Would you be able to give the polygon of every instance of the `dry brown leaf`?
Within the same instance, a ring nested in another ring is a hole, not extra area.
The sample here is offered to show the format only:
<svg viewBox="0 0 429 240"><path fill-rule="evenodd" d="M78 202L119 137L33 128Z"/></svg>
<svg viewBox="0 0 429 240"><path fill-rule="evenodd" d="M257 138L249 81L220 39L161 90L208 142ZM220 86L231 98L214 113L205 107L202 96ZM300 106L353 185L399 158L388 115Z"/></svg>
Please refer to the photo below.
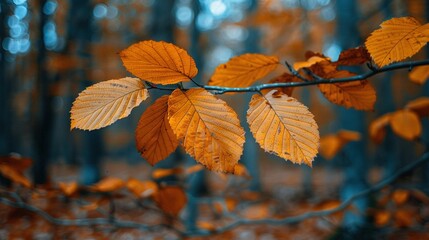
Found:
<svg viewBox="0 0 429 240"><path fill-rule="evenodd" d="M412 56L420 50L429 40L428 34L429 28L429 24L421 25L414 17L403 17L399 18L394 18L383 22L380 29L373 31L366 41L365 45L372 57L375 63L380 67L382 67L394 62L400 61L404 59Z"/></svg>
<svg viewBox="0 0 429 240"><path fill-rule="evenodd" d="M165 186L167 187L162 187L158 189L158 190L153 196L154 200L159 208L164 212L169 215L173 216L177 216L182 209L186 205L187 199L186 195L182 188L175 186Z"/></svg>
<svg viewBox="0 0 429 240"><path fill-rule="evenodd" d="M408 209L399 209L395 212L394 216L395 222L395 226L399 228L404 227L408 227L412 226L415 223L416 217L417 214L415 212Z"/></svg>
<svg viewBox="0 0 429 240"><path fill-rule="evenodd" d="M221 214L225 212L233 212L237 205L237 200L230 198L225 198L225 201L223 202L214 202L213 206L215 211L219 214Z"/></svg>
<svg viewBox="0 0 429 240"><path fill-rule="evenodd" d="M386 126L388 126L390 122L391 114L389 113L390 114L386 114L376 119L370 123L369 130L370 137L376 144L380 144L383 141L386 134Z"/></svg>
<svg viewBox="0 0 429 240"><path fill-rule="evenodd" d="M410 81L417 84L422 85L426 82L429 77L429 66L420 66L413 68L413 69L409 74Z"/></svg>
<svg viewBox="0 0 429 240"><path fill-rule="evenodd" d="M208 221L201 221L201 220L197 222L197 226L199 229L203 229L208 231L212 231L216 230L216 227L212 222Z"/></svg>
<svg viewBox="0 0 429 240"><path fill-rule="evenodd" d="M23 173L16 169L11 166L3 164L0 164L0 174L4 177L10 180L15 183L17 183L25 187L30 188L31 188L31 183L23 174Z"/></svg>
<svg viewBox="0 0 429 240"><path fill-rule="evenodd" d="M408 199L410 195L410 192L408 190L402 189L398 189L393 192L392 197L393 201L397 204L395 205L401 205L405 203Z"/></svg>
<svg viewBox="0 0 429 240"><path fill-rule="evenodd" d="M73 195L78 191L78 187L79 187L77 182L75 181L71 181L73 182L67 182L69 183L63 182L59 182L58 184L59 188L63 194L67 196L67 197L71 197Z"/></svg>
<svg viewBox="0 0 429 240"><path fill-rule="evenodd" d="M308 68L316 64L317 63L326 61L330 61L329 58L317 56L311 56L307 61L297 62L293 64L293 68L296 70L299 70L303 68Z"/></svg>
<svg viewBox="0 0 429 240"><path fill-rule="evenodd" d="M109 125L120 119L127 117L131 112L132 109L137 106L148 97L148 92L141 80L137 78L126 77L126 78L105 81L93 85L81 92L73 104L71 111L71 129L76 128L86 130L92 130L101 128Z"/></svg>
<svg viewBox="0 0 429 240"><path fill-rule="evenodd" d="M421 123L419 118L417 114L411 111L407 110L400 110L393 113L392 114L390 120L390 124L394 133L403 138L407 140L414 140L420 137L422 129Z"/></svg>
<svg viewBox="0 0 429 240"><path fill-rule="evenodd" d="M270 80L269 83L283 83L296 82L300 82L300 79L297 77L291 74L285 72L285 73ZM280 87L282 88L277 88L275 89L289 96L291 96L293 92L294 88L292 87ZM273 89L264 89L261 91L264 95L265 94L271 91Z"/></svg>
<svg viewBox="0 0 429 240"><path fill-rule="evenodd" d="M257 94L253 95L247 114L247 122L249 123L250 129L254 137L261 147L266 151L277 155L283 158L299 164L304 163L311 166L314 158L316 156L319 144L319 136L318 127L311 112L309 112L308 108L293 98L283 94L278 94L274 95L277 91L273 90L264 96Z"/></svg>
<svg viewBox="0 0 429 240"><path fill-rule="evenodd" d="M148 40L150 41L143 41L132 45L120 53L120 55L124 65L129 72L142 79L157 84L172 84L184 81L188 81L198 74L198 70L192 57L184 50L170 43Z"/></svg>
<svg viewBox="0 0 429 240"><path fill-rule="evenodd" d="M168 103L169 107L168 113L170 125L177 138L181 141L187 153L196 159L196 161L204 165L210 170L222 172L232 172L243 151L244 137L244 132L236 113L222 100L218 99L204 89L193 88L185 92L177 88L170 96Z"/></svg>
<svg viewBox="0 0 429 240"><path fill-rule="evenodd" d="M152 173L152 178L157 179L162 178L173 175L177 174L181 174L183 170L184 169L179 168L163 169L165 168L156 168Z"/></svg>
<svg viewBox="0 0 429 240"><path fill-rule="evenodd" d="M429 97L421 97L407 103L407 104L405 107L405 108L417 113L419 116L420 117L425 117L429 116Z"/></svg>
<svg viewBox="0 0 429 240"><path fill-rule="evenodd" d="M151 181L141 181L134 178L130 178L127 182L126 185L129 191L130 191L138 198L143 198L148 197L154 194L158 191L158 186L155 182Z"/></svg>
<svg viewBox="0 0 429 240"><path fill-rule="evenodd" d="M362 80L360 81L356 81L340 83L328 84L319 84L318 86L320 90L328 100L334 103L348 108L352 107L358 110L373 110L376 99L376 93L374 89L367 80ZM331 73L328 78L342 78L354 76L356 74L343 70L342 70Z"/></svg>
<svg viewBox="0 0 429 240"><path fill-rule="evenodd" d="M117 190L123 187L125 183L123 180L115 177L107 177L101 180L97 183L90 187L91 190L99 192L112 192Z"/></svg>
<svg viewBox="0 0 429 240"><path fill-rule="evenodd" d="M179 142L178 141L168 122L168 96L166 95L156 100L156 102L146 109L146 110L142 115L138 123L135 133L136 143L138 151L141 153L142 157L146 159L151 165L154 165L167 157L177 148Z"/></svg>
<svg viewBox="0 0 429 240"><path fill-rule="evenodd" d="M269 74L271 72L276 69L279 64L279 59L275 56L268 56L260 54L252 54L248 53L235 57L231 58L227 63L219 65L216 69L208 84L213 86L236 87L247 87L252 85L253 83Z"/></svg>
<svg viewBox="0 0 429 240"><path fill-rule="evenodd" d="M362 64L371 60L371 58L368 52L365 47L361 46L358 46L360 47L345 50L340 53L339 58L335 64L338 65L344 65L349 66L354 65L358 65Z"/></svg>

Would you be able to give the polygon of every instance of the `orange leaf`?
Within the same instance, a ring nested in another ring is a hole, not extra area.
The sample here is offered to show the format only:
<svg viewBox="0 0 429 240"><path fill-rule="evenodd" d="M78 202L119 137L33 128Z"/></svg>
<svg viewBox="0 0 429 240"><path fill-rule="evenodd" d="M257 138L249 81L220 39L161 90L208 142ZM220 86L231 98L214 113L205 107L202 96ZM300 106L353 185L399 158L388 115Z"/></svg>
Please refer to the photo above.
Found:
<svg viewBox="0 0 429 240"><path fill-rule="evenodd" d="M115 177L107 177L90 187L91 190L99 192L112 192L117 190L123 187L125 183L124 182L123 180Z"/></svg>
<svg viewBox="0 0 429 240"><path fill-rule="evenodd" d="M390 124L394 133L403 138L407 140L414 140L418 138L421 134L422 128L421 123L419 119L417 114L411 111L407 110L400 110L393 113L392 114L390 120Z"/></svg>
<svg viewBox="0 0 429 240"><path fill-rule="evenodd" d="M399 61L412 56L420 50L429 40L428 34L429 26L428 24L422 25L414 18L410 17L403 17L399 18L394 18L383 22L380 29L373 31L366 41L365 45L372 57L374 61L378 66L382 67L391 63Z"/></svg>
<svg viewBox="0 0 429 240"><path fill-rule="evenodd" d="M239 164L235 165L233 174L239 176L249 178L250 176L246 168L243 164L237 163Z"/></svg>
<svg viewBox="0 0 429 240"><path fill-rule="evenodd" d="M352 107L358 110L373 110L376 99L376 94L374 89L366 79L361 81L356 81L340 83L328 84L319 84L318 86L320 90L328 100L334 103L348 108ZM355 74L344 70L340 70L330 74L329 78L341 78L354 76Z"/></svg>
<svg viewBox="0 0 429 240"><path fill-rule="evenodd" d="M251 219L254 220L259 219L263 219L269 217L270 213L269 205L266 203L260 203L262 204L253 205L247 208L243 211L243 217L247 219Z"/></svg>
<svg viewBox="0 0 429 240"><path fill-rule="evenodd" d="M178 214L183 208L186 205L187 199L186 195L182 188L175 186L167 186L165 187L161 187L153 196L154 200L159 208L167 214L174 216L177 216Z"/></svg>
<svg viewBox="0 0 429 240"><path fill-rule="evenodd" d="M339 132L335 134L331 134L323 136L320 141L320 154L325 158L329 160L335 157L338 153L345 145L351 141L359 141L361 137L360 133L359 132L344 130L340 130Z"/></svg>
<svg viewBox="0 0 429 240"><path fill-rule="evenodd" d="M340 53L338 61L334 64L340 65L344 65L348 66L353 65L359 65L371 60L370 56L368 52L365 47L361 46L358 46L360 47L345 50Z"/></svg>
<svg viewBox="0 0 429 240"><path fill-rule="evenodd" d="M326 61L330 61L330 59L325 57L316 56L312 56L306 61L298 62L294 63L293 67L295 70L299 70L303 68L308 68L316 64L317 63Z"/></svg>
<svg viewBox="0 0 429 240"><path fill-rule="evenodd" d="M183 169L179 168L166 169L162 168L156 168L152 173L152 177L155 179L163 178L171 175L178 174L182 173Z"/></svg>
<svg viewBox="0 0 429 240"><path fill-rule="evenodd" d="M391 218L391 213L385 210L381 210L376 212L374 218L375 216L375 223L378 227L382 227L388 224Z"/></svg>
<svg viewBox="0 0 429 240"><path fill-rule="evenodd" d="M311 112L309 112L307 107L300 103L295 99L283 94L276 94L277 90L273 90L263 97L258 94L253 95L247 114L247 118L252 134L261 147L266 151L277 155L294 163L304 163L311 166L314 158L316 156L319 143L319 136L318 127Z"/></svg>
<svg viewBox="0 0 429 240"><path fill-rule="evenodd" d="M377 144L379 144L383 141L386 134L386 126L389 125L391 116L391 114L386 114L382 116L371 122L369 129L370 138Z"/></svg>
<svg viewBox="0 0 429 240"><path fill-rule="evenodd" d="M211 222L209 221L198 221L197 223L197 227L201 229L207 230L208 231L212 231L216 230L216 226Z"/></svg>
<svg viewBox="0 0 429 240"><path fill-rule="evenodd" d="M70 197L76 193L78 189L78 183L75 181L67 183L63 182L59 182L59 189L60 189L62 193L68 197Z"/></svg>
<svg viewBox="0 0 429 240"><path fill-rule="evenodd" d="M251 86L255 82L260 79L264 77L277 68L279 61L278 57L274 56L268 56L260 54L252 54L248 53L235 57L231 58L227 63L219 65L216 69L208 84L213 86L236 87L246 87Z"/></svg>
<svg viewBox="0 0 429 240"><path fill-rule="evenodd" d="M429 116L429 97L421 97L407 103L406 107L405 105L405 109L413 110L412 111L417 113L420 117L425 117Z"/></svg>
<svg viewBox="0 0 429 240"><path fill-rule="evenodd" d="M210 170L222 172L233 172L236 165L243 151L244 137L244 132L236 113L223 101L215 97L210 93L203 89L194 88L184 92L177 88L170 96L168 103L169 107L169 122L177 138L181 140L186 152L196 159L196 161L204 165Z"/></svg>
<svg viewBox="0 0 429 240"><path fill-rule="evenodd" d="M422 85L426 82L429 77L429 66L420 66L413 68L413 69L409 74L410 81L417 84Z"/></svg>
<svg viewBox="0 0 429 240"><path fill-rule="evenodd" d="M30 167L32 163L32 160L29 158L24 158L17 154L12 154L12 155L0 157L0 165L7 165L12 168L21 173L22 173Z"/></svg>
<svg viewBox="0 0 429 240"><path fill-rule="evenodd" d="M170 43L162 42L163 41L157 42L151 40L147 41L143 41L132 45L120 53L122 61L127 70L136 76L144 80L157 84L172 84L184 81L188 81L198 74L198 70L192 57L184 50Z"/></svg>
<svg viewBox="0 0 429 240"><path fill-rule="evenodd" d="M130 178L127 182L126 185L129 191L131 191L135 196L139 198L143 198L148 197L154 194L158 191L158 186L155 182L151 181L140 181L134 178Z"/></svg>
<svg viewBox="0 0 429 240"><path fill-rule="evenodd" d="M403 204L408 200L410 193L408 190L400 189L398 189L394 191L392 197L393 201L398 205L402 205Z"/></svg>
<svg viewBox="0 0 429 240"><path fill-rule="evenodd" d="M25 187L30 188L31 188L31 184L29 180L19 171L12 167L8 165L2 164L0 164L0 174L4 177L8 179Z"/></svg>
<svg viewBox="0 0 429 240"><path fill-rule="evenodd" d="M201 165L199 164L195 164L197 165L194 165L185 169L185 171L184 171L186 175L189 175L196 172L203 170L205 168Z"/></svg>
<svg viewBox="0 0 429 240"><path fill-rule="evenodd" d="M416 218L416 213L407 209L400 209L396 211L394 215L395 222L395 226L398 227L408 227L412 226L415 222Z"/></svg>
<svg viewBox="0 0 429 240"><path fill-rule="evenodd" d="M135 131L137 148L143 157L152 165L153 165L169 156L178 146L178 141L168 122L168 96L166 95L158 99L157 99L155 103L146 109L146 110L142 115Z"/></svg>
<svg viewBox="0 0 429 240"><path fill-rule="evenodd" d="M269 83L283 83L296 82L300 82L300 79L297 77L288 73L283 73L283 74L274 78L269 81ZM294 88L292 87L282 87L280 88L275 88L280 92L282 92L287 95L290 96L292 95ZM266 89L262 90L262 93L265 94L272 90L273 89Z"/></svg>
<svg viewBox="0 0 429 240"><path fill-rule="evenodd" d="M143 83L140 79L127 77L125 78L105 81L93 85L81 92L73 104L71 111L71 129L76 128L87 130L92 130L101 128L109 125L120 119L127 117L131 112L132 109L137 106L148 97L148 92Z"/></svg>

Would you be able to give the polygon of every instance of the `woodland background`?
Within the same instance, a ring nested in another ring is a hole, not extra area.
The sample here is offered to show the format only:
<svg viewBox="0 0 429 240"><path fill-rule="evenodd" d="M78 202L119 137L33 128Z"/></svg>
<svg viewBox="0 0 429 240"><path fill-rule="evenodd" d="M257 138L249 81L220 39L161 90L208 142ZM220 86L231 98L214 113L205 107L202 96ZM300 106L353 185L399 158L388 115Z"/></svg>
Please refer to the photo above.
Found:
<svg viewBox="0 0 429 240"><path fill-rule="evenodd" d="M134 131L138 120L148 103L134 110L130 116L104 129L90 132L77 130L70 131L70 109L79 92L95 83L128 75L117 53L136 42L149 39L171 42L187 50L195 60L200 73L195 80L204 83L208 81L215 67L242 53L261 53L279 56L283 61L294 62L303 60L305 51L309 50L322 53L335 61L342 50L362 45L365 38L383 21L393 17L413 16L423 23L429 22L429 1L421 0L335 0L148 0L136 1L114 0L106 1L92 0L1 0L0 16L0 82L0 155L5 156L11 153L16 153L34 160L29 175L35 184L76 180L83 185L93 184L105 176L130 177L150 180L153 168L142 159L135 148ZM296 89L293 95L306 105L315 116L322 136L346 129L361 133L361 140L349 143L332 161L317 156L312 168L291 164L261 151L247 129L244 155L242 159L252 179L232 179L231 189L223 189L219 179L211 173L199 172L186 181L188 194L208 196L224 191L231 193L243 186L251 192L269 192L272 200L291 201L287 208L307 209L303 204L332 204L367 188L373 182L390 176L402 166L419 157L429 145L429 119L423 119L423 133L421 142L411 142L400 138L388 130L385 140L378 146L368 138L368 125L377 117L404 107L407 102L420 96L429 96L429 83L419 86L409 81L407 69L377 75L370 79L377 92L375 111L365 112L347 109L332 104L312 87ZM377 222L380 216L349 211L340 220L322 224L322 230L314 230L316 222L300 227L298 233L289 228L273 230L269 223L258 230L241 229L229 237L276 239L294 234L303 237L333 236L338 229L347 229L339 232L340 236L369 236L364 233L392 236L396 234L424 234L428 232L428 214L421 216L422 208L414 209L420 202L410 195L416 189L429 193L429 164L425 164L397 182L385 195L400 189L410 202L402 201L405 217L389 217L398 215L397 210L385 209L390 214L387 222ZM195 163L180 150L154 168L170 168ZM234 96L223 96L240 116L245 116L244 105L248 104L251 94L238 94ZM372 199L364 198L357 201L355 207L365 213L382 194ZM18 229L23 223L4 225L10 218L2 218L0 235ZM415 58L428 58L429 48L425 47ZM167 177L158 181L178 181ZM261 209L250 209L257 215ZM208 189L204 179L211 183ZM414 219L410 223L403 219ZM6 215L5 207L0 209ZM312 230L302 235L308 228Z"/></svg>

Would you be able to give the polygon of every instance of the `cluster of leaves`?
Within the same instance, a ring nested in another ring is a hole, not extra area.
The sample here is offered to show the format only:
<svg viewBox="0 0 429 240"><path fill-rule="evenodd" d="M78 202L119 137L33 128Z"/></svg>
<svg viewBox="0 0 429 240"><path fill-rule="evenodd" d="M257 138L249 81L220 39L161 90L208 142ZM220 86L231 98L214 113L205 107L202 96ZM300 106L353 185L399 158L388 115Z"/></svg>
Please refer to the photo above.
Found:
<svg viewBox="0 0 429 240"><path fill-rule="evenodd" d="M210 91L217 93L255 91L247 113L247 121L254 137L263 149L295 163L311 165L319 147L319 131L313 115L307 107L291 96L294 84L303 82L309 85L317 85L323 94L329 101L342 106L359 110L373 110L376 99L376 92L369 82L356 74L342 69L342 66L352 66L367 63L371 70L378 71L373 62L380 67L410 57L420 50L428 41L428 25L422 25L410 17L390 19L382 23L380 28L372 33L361 47L344 51L335 63L320 53L306 52L306 61L294 63L293 67L286 63L290 70L271 80L269 84L257 85L254 89L249 87L275 70L280 64L279 57L260 54L244 54L233 58L217 67L207 86L201 85L193 81L198 70L192 57L184 50L170 43L150 41L144 41L131 46L120 53L122 61L127 70L139 78L128 77L98 83L84 90L75 101L71 110L71 128L90 130L101 128L129 115L132 109L137 106L149 96L148 89L169 90L173 93L161 97L143 113L136 129L137 149L148 162L153 165L164 159L175 150L180 143L195 160L213 171L233 173L243 151L244 132L236 113L222 100L215 97ZM181 83L191 81L198 87L185 89ZM177 88L162 87L169 84L176 84ZM279 83L288 83L282 88L278 88Z"/></svg>

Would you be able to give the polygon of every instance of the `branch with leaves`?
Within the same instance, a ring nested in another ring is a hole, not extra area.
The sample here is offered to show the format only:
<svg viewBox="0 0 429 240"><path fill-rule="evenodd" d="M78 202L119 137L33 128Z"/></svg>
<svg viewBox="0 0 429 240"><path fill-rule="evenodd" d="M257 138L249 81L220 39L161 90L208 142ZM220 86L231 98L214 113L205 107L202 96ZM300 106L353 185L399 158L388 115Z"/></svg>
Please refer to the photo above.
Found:
<svg viewBox="0 0 429 240"><path fill-rule="evenodd" d="M412 17L402 17L386 21L366 39L365 46L343 51L336 62L319 53L309 52L305 54L306 60L292 65L285 63L289 70L265 84L251 86L271 73L281 65L279 57L260 54L245 54L232 58L226 63L218 66L206 86L192 80L199 73L194 60L184 49L170 43L151 41L143 41L132 45L119 54L126 69L138 78L127 77L98 83L88 88L79 94L71 110L71 127L86 130L93 130L108 126L119 119L127 117L136 106L149 97L148 89L168 90L172 92L160 98L142 114L136 130L137 149L148 162L153 165L166 158L181 144L187 153L209 170L226 173L235 173L238 162L243 152L245 133L237 115L227 103L213 95L234 92L258 92L252 97L247 114L247 121L254 138L264 150L294 163L311 165L318 152L320 136L314 117L307 107L291 96L293 87L316 85L327 99L335 104L359 110L373 110L376 99L376 91L366 79L380 73L405 68L411 69L418 66L429 65L429 60L393 63L415 55L429 40L428 24L422 25ZM356 66L366 64L371 71L359 75L342 68L349 66ZM192 82L197 87L183 88L183 82ZM162 86L176 83L176 88Z"/></svg>
<svg viewBox="0 0 429 240"><path fill-rule="evenodd" d="M23 209L36 214L52 224L62 226L97 226L104 225L111 226L115 228L129 228L138 229L144 231L157 231L161 229L168 229L172 231L176 234L183 237L196 236L206 236L223 233L242 225L256 225L261 224L280 225L295 224L311 218L318 218L325 217L337 212L344 210L352 204L356 200L378 191L393 183L402 176L415 169L429 160L429 152L426 152L418 159L399 169L396 173L372 186L352 196L336 207L328 210L314 211L308 212L300 215L278 219L259 219L253 220L240 217L233 214L228 211L226 206L223 206L223 214L234 221L219 228L211 229L210 231L200 229L192 231L188 231L179 229L167 224L148 225L139 222L122 220L113 217L107 218L91 218L71 219L55 218L47 212L41 209L26 203L21 199L19 195L13 192L8 192L4 191L2 195L7 195L0 197L0 203L13 207Z"/></svg>

